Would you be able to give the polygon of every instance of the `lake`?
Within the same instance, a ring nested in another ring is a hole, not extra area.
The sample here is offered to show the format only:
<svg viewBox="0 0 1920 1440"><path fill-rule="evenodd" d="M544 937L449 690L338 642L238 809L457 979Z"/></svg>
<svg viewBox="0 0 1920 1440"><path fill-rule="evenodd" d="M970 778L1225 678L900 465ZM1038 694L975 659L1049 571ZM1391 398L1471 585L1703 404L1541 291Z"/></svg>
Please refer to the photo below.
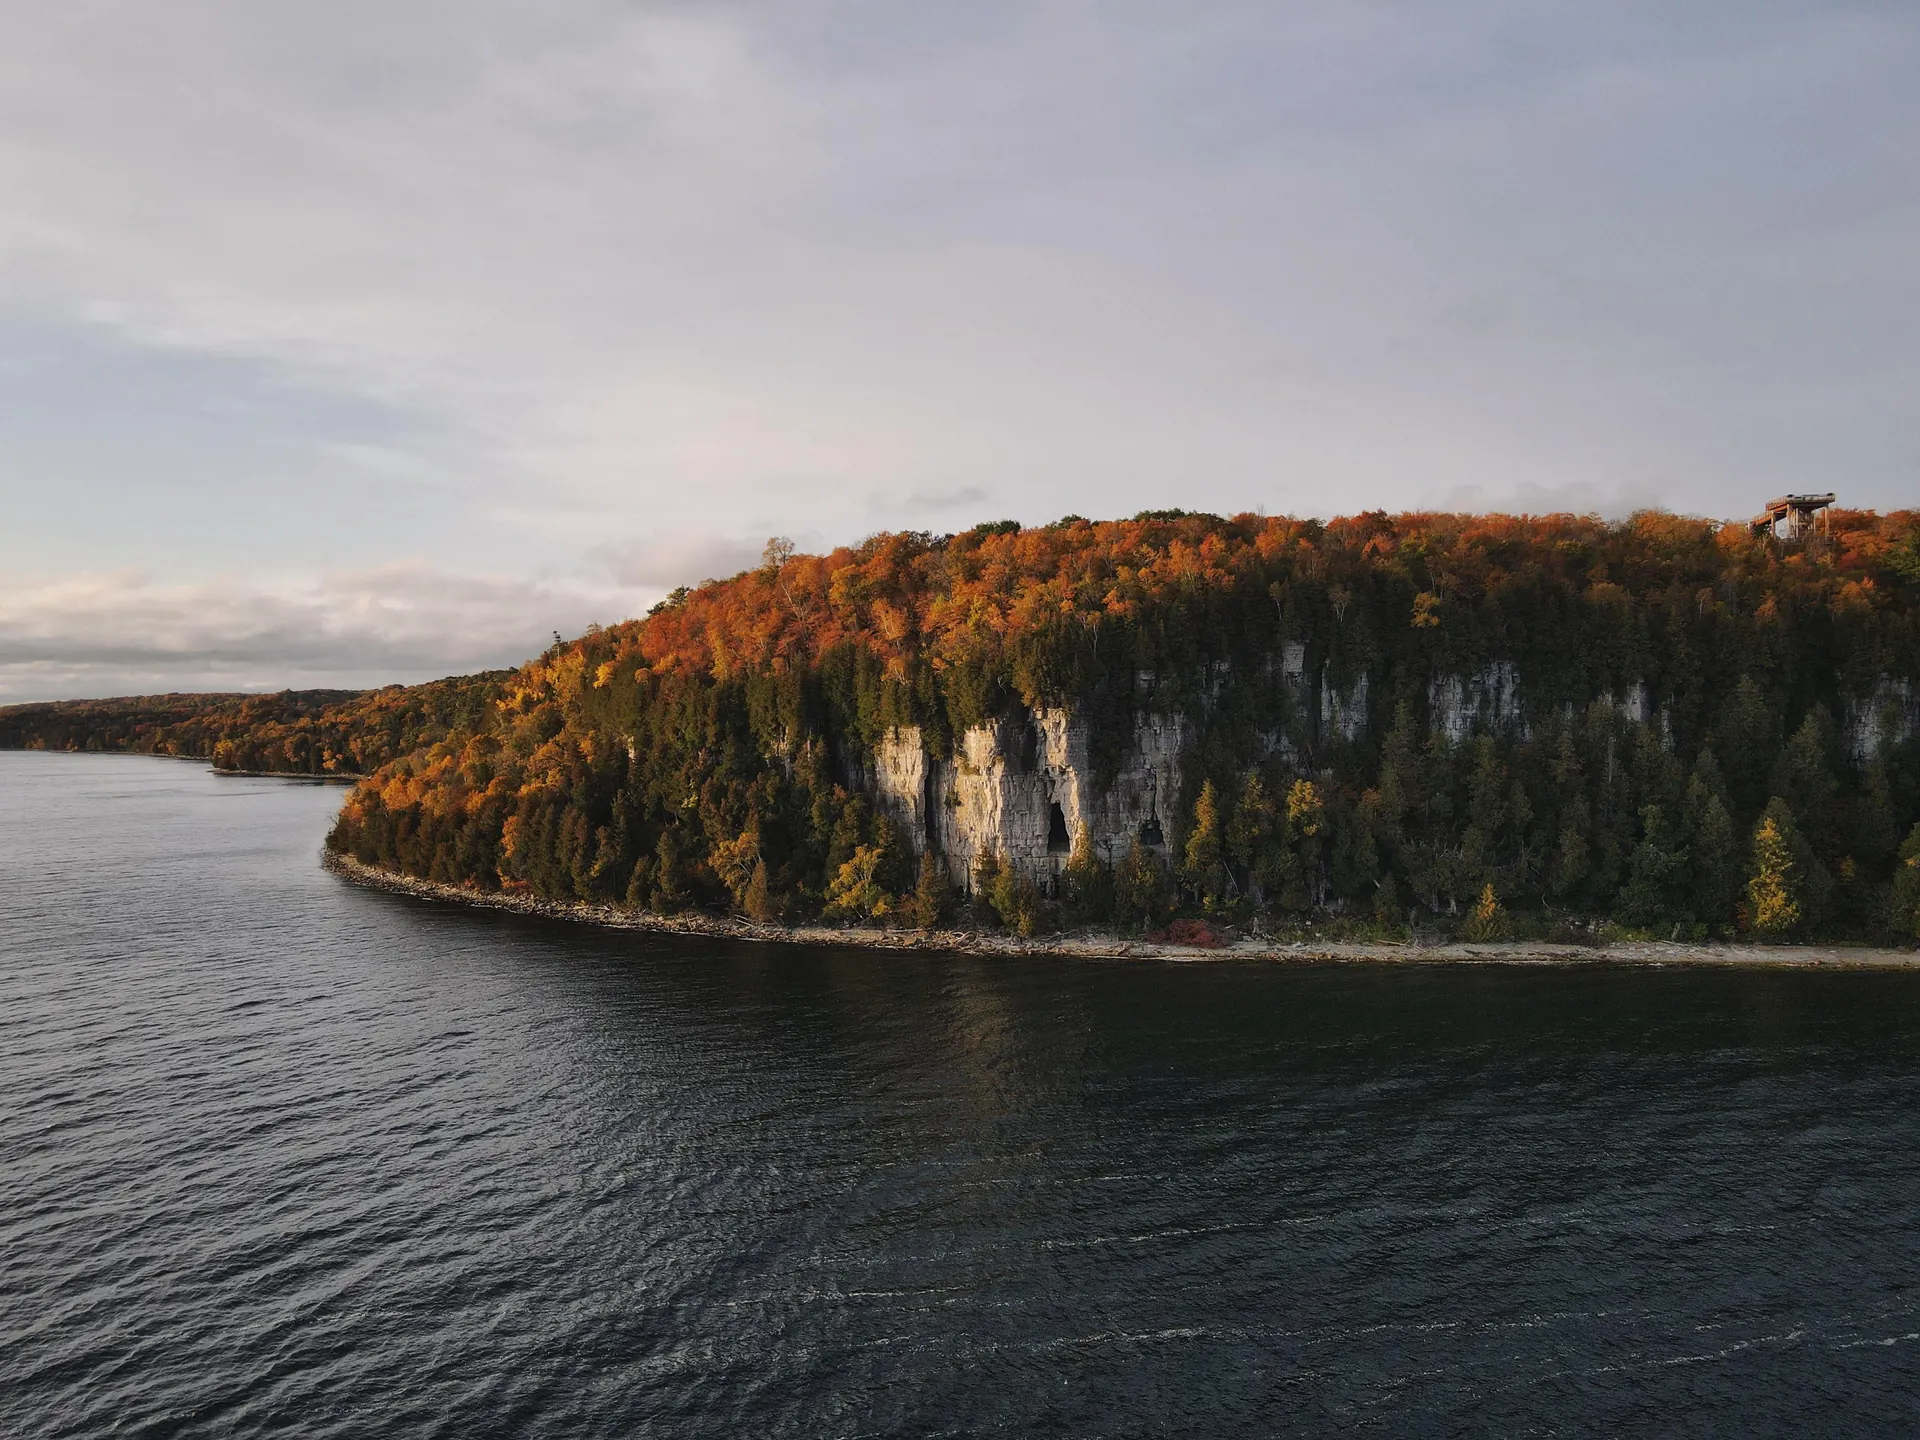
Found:
<svg viewBox="0 0 1920 1440"><path fill-rule="evenodd" d="M318 866L340 788L218 776L178 760L0 752L0 1431L9 1435L626 1436L1455 1434L1888 1434L1920 1423L1920 974L1572 967L1346 966L983 958L774 946L595 931L357 890Z"/></svg>

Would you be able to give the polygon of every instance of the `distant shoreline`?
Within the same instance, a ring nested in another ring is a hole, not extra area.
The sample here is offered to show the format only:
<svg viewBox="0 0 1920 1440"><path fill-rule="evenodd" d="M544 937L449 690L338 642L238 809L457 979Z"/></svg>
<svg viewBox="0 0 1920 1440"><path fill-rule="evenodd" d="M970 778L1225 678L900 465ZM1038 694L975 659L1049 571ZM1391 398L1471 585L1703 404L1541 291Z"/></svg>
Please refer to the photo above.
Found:
<svg viewBox="0 0 1920 1440"><path fill-rule="evenodd" d="M1023 938L1003 933L965 930L918 931L812 925L784 926L699 914L663 916L612 906L474 889L420 879L369 866L352 857L324 851L323 868L351 883L396 894L611 929L776 943L971 954L1177 961L1255 960L1315 963L1437 963L1531 965L1623 964L1657 966L1877 970L1920 970L1920 950L1824 945L1696 944L1620 941L1597 947L1520 941L1427 945L1387 942L1269 942L1244 940L1212 949L1093 933Z"/></svg>
<svg viewBox="0 0 1920 1440"><path fill-rule="evenodd" d="M215 764L209 756L118 749L112 750L88 750L23 746L0 746L0 750L11 753L61 755L108 756L128 756L136 758L172 760L205 765L210 773L219 776L246 778L268 778L344 784L353 784L367 777L358 773L223 769Z"/></svg>

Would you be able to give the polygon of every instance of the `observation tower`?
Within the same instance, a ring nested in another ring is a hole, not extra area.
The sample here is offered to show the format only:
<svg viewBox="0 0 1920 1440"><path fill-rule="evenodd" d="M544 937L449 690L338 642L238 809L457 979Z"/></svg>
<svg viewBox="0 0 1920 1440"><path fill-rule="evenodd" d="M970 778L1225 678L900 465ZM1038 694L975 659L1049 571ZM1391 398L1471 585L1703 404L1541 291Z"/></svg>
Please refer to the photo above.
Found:
<svg viewBox="0 0 1920 1440"><path fill-rule="evenodd" d="M1825 516L1819 513L1834 503L1836 496L1830 492L1822 494L1791 494L1768 501L1762 514L1751 522L1754 533L1769 532L1777 539L1791 542L1800 541L1825 528Z"/></svg>

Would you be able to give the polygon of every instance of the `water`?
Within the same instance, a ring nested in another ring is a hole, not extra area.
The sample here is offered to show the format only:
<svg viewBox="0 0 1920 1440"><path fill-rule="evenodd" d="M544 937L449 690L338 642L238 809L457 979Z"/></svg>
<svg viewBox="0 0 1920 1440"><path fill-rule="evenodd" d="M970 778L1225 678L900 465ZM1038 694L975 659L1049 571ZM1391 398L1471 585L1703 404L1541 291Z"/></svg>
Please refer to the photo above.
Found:
<svg viewBox="0 0 1920 1440"><path fill-rule="evenodd" d="M603 934L363 892L317 868L337 789L215 776L179 761L0 753L0 1432L10 1435L666 1435L1448 1433L1887 1434L1920 1425L1920 976L1611 969L1475 969L1012 961L734 945Z"/></svg>

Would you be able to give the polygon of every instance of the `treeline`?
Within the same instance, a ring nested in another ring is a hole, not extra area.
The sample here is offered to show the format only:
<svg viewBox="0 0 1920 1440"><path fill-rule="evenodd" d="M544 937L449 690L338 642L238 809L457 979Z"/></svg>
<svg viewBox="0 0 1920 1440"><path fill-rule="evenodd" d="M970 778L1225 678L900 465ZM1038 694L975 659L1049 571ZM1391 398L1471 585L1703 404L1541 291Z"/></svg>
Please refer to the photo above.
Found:
<svg viewBox="0 0 1920 1440"><path fill-rule="evenodd" d="M360 776L455 733L467 733L485 724L507 671L367 691L335 690L284 691L270 694L175 694L0 706L0 748L135 753L205 759L225 770L325 776Z"/></svg>
<svg viewBox="0 0 1920 1440"><path fill-rule="evenodd" d="M930 925L961 910L976 923L1162 925L1187 917L1501 930L1592 917L1656 934L1914 935L1920 888L1920 751L1911 724L1920 673L1920 514L1833 513L1830 533L1796 549L1738 527L1648 513L1616 525L1589 518L1369 514L1328 522L1156 512L1120 522L982 526L960 535L890 534L819 557L773 543L761 568L675 595L649 616L557 646L512 676L480 720L384 766L351 794L329 843L366 861L440 881L668 910L735 909L764 919L830 916ZM952 894L924 836L904 834L861 790L886 729L915 724L939 755L967 728L1040 707L1066 707L1090 724L1097 783L1116 773L1143 713L1181 713L1188 723L1182 802L1156 843L1102 856L1081 836L1057 881L987 858ZM1436 715L1447 682L1502 667L1513 680L1519 715ZM1326 724L1329 696L1359 712L1353 724Z"/></svg>

